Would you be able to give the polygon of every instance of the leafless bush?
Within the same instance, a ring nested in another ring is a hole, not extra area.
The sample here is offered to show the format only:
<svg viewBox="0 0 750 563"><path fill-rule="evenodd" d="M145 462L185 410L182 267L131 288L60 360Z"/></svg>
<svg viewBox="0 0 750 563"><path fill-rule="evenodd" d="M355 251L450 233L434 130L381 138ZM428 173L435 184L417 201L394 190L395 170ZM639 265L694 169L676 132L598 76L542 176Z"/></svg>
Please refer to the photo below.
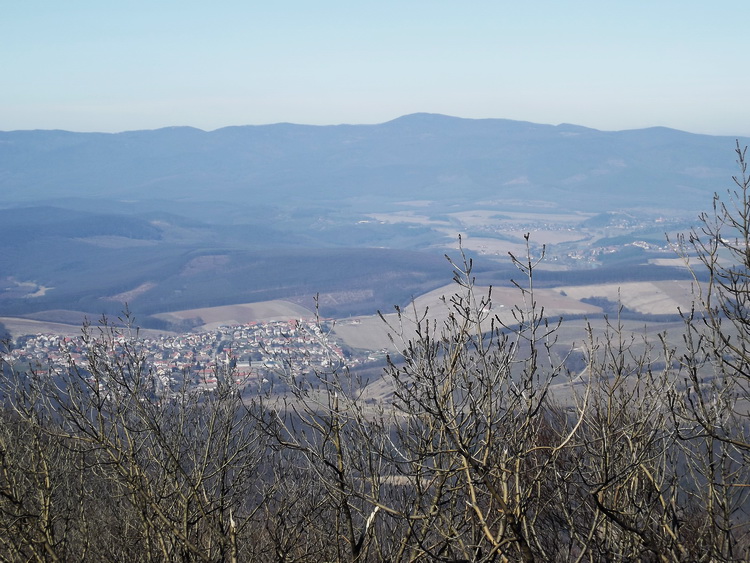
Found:
<svg viewBox="0 0 750 563"><path fill-rule="evenodd" d="M712 213L703 215L699 228L676 242L695 275L696 303L684 316L683 344L676 348L664 334L653 339L628 336L618 318L610 318L599 336L590 329L577 345L579 371L570 374L555 339L562 320L549 318L536 299L535 269L541 256L511 257L519 273L511 322L497 314L492 292L477 289L469 257L453 262L455 291L443 300L444 311L400 311L390 329L394 346L383 375L393 388L392 402L366 401L368 384L346 368L325 340L329 337L320 325L311 332L331 354L321 362L288 353L278 360L277 387L241 396L230 368L217 371L217 390L198 394L188 380L161 394L129 322L84 327L87 361L57 373L38 370L18 374L5 365L0 394L4 402L0 430L0 558L11 561L102 560L191 561L735 561L750 560L750 321L750 180L746 174L745 150L737 146L740 173L726 199L716 196Z"/></svg>

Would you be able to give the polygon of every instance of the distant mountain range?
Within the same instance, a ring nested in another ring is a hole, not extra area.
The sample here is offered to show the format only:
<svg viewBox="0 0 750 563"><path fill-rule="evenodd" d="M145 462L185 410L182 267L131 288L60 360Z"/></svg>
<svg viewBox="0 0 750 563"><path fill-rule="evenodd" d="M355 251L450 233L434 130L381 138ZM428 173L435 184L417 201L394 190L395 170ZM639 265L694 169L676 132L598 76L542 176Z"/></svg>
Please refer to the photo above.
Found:
<svg viewBox="0 0 750 563"><path fill-rule="evenodd" d="M37 130L0 133L0 317L63 310L116 313L125 301L140 315L197 307L280 298L294 299L309 307L314 293L324 293L327 314L369 312L401 302L450 280L450 270L442 255L458 232L474 228L472 235L517 242L519 234L506 233L491 223L519 214L581 214L581 223L599 213L627 212L628 216L693 217L710 206L712 194L732 186L735 138L692 134L663 128L607 132L571 125L554 126L496 119L471 120L432 114L413 114L378 125L307 126L290 124L230 127L208 132L186 127L108 134ZM588 228L609 229L611 214L590 223ZM483 216L484 224L471 226L470 215ZM648 236L658 239L663 235L660 224ZM575 224L549 227L569 230Z"/></svg>
<svg viewBox="0 0 750 563"><path fill-rule="evenodd" d="M558 208L592 211L663 206L688 210L704 209L713 191L720 189L734 171L732 154L735 138L692 134L664 128L609 132L568 125L553 126L498 119L466 119L430 114L412 114L378 125L311 126L288 124L229 127L209 132L187 127L110 134L36 130L0 132L0 186L5 204L64 198L94 198L181 201L189 204L203 201L263 205L289 199L305 203L347 200L373 206L397 198L461 201L502 198L512 201L522 198L550 202Z"/></svg>

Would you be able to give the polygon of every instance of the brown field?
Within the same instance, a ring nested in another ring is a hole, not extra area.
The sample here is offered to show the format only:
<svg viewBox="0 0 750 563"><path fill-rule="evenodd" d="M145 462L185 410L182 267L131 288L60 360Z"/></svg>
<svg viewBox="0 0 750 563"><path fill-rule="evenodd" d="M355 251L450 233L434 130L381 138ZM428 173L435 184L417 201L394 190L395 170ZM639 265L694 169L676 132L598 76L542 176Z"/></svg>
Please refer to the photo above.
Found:
<svg viewBox="0 0 750 563"><path fill-rule="evenodd" d="M631 282L618 284L614 283L597 285L559 287L558 291L563 291L570 297L577 299L596 297L601 297L613 302L619 302L629 309L646 314L677 314L679 309L685 311L690 309L693 296L690 282L684 281L659 281L657 282Z"/></svg>
<svg viewBox="0 0 750 563"><path fill-rule="evenodd" d="M154 288L158 284L151 282L146 282L131 290L112 296L101 298L107 301L118 301L124 303L135 300L134 299L138 296Z"/></svg>
<svg viewBox="0 0 750 563"><path fill-rule="evenodd" d="M334 328L334 333L347 345L353 348L372 349L394 349L388 334L393 336L397 348L402 348L403 341L414 337L416 328L415 318L422 315L427 309L429 319L437 322L439 327L446 321L450 312L449 304L443 303L442 296L448 298L456 292L456 285L450 284L418 297L405 311L400 325L396 312L384 314L385 322L378 316L365 316L338 322ZM563 296L556 290L543 289L535 292L538 307L544 307L545 314L552 317L571 315L592 315L602 313L601 308L580 302L574 298ZM511 311L516 304L523 306L522 297L517 289L494 287L492 291L492 311L502 322L512 325L516 322ZM476 287L477 297L486 294L488 287Z"/></svg>
<svg viewBox="0 0 750 563"><path fill-rule="evenodd" d="M81 326L26 319L13 317L0 317L0 321L6 328L13 338L30 334L57 334L65 336L79 336L81 333Z"/></svg>
<svg viewBox="0 0 750 563"><path fill-rule="evenodd" d="M0 323L2 323L14 339L24 335L37 334L51 334L72 337L81 336L82 332L82 324L71 324L56 322L44 321L13 317L0 317ZM142 336L153 336L163 334L171 334L169 331L145 329L140 329L139 332ZM96 326L98 319L91 319L93 325Z"/></svg>
<svg viewBox="0 0 750 563"><path fill-rule="evenodd" d="M220 325L235 325L259 322L305 318L314 318L314 314L311 310L288 301L278 300L194 309L173 312L153 315L157 318L171 322L178 322L183 320L200 319L201 324L199 328L210 329Z"/></svg>
<svg viewBox="0 0 750 563"><path fill-rule="evenodd" d="M589 316L595 317L602 313L601 308L579 301L584 298L602 297L643 314L671 315L688 310L692 301L691 284L686 281L659 281L581 286L568 286L551 289L540 289L535 291L538 307L544 307L546 317ZM418 297L405 312L401 326L395 312L383 315L388 325L378 316L364 316L337 322L333 332L349 347L367 349L394 349L388 334L393 336L398 348L402 348L402 341L414 337L416 314L429 310L429 318L437 321L439 326L448 318L448 308L439 298L452 295L458 288L451 284ZM522 298L518 289L494 287L492 291L493 312L504 322L511 325L515 322L511 310ZM478 295L484 294L488 288L477 287ZM636 326L642 327L645 323L637 321ZM586 333L581 329L579 339Z"/></svg>

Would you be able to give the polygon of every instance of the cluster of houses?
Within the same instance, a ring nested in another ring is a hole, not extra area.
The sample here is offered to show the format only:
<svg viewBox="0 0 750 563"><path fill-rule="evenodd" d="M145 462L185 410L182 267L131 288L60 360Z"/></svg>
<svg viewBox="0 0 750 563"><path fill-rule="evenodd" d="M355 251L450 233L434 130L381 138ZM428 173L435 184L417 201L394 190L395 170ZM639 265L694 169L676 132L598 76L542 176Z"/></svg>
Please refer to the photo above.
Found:
<svg viewBox="0 0 750 563"><path fill-rule="evenodd" d="M281 373L297 375L356 364L363 360L347 354L313 321L291 320L218 327L210 331L133 338L120 331L105 332L102 336L89 338L44 334L30 335L17 339L14 348L4 353L2 359L8 365L45 373L60 373L74 365L83 370L90 369L91 347L98 346L106 354L122 354L127 349L141 359L154 381L159 394L167 394L176 387L187 382L196 389L210 391L218 385L218 378L229 375L240 386L269 382Z"/></svg>

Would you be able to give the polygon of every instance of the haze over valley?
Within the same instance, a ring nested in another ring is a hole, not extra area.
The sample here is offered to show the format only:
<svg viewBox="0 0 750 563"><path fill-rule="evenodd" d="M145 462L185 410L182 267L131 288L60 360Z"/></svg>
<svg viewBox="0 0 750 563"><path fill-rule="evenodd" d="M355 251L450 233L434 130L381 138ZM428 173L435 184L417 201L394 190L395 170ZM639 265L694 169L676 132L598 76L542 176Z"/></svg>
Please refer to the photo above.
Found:
<svg viewBox="0 0 750 563"><path fill-rule="evenodd" d="M480 283L507 285L514 274L507 252L524 256L527 232L532 253L547 252L538 279L549 287L676 279L687 276L664 235L687 230L711 203L713 193L728 188L736 166L731 155L735 138L692 134L663 128L610 132L569 125L554 126L496 119L471 120L431 114L411 114L380 125L309 126L286 124L226 128L208 132L185 127L109 134L38 131L0 132L0 189L4 195L0 216L0 316L78 323L83 316L117 315L126 304L144 326L174 330L202 324L199 319L177 321L168 312L281 299L311 309L315 294L323 317L345 317L385 311L448 283L452 275L444 254L457 258L458 235L467 254L474 257Z"/></svg>

